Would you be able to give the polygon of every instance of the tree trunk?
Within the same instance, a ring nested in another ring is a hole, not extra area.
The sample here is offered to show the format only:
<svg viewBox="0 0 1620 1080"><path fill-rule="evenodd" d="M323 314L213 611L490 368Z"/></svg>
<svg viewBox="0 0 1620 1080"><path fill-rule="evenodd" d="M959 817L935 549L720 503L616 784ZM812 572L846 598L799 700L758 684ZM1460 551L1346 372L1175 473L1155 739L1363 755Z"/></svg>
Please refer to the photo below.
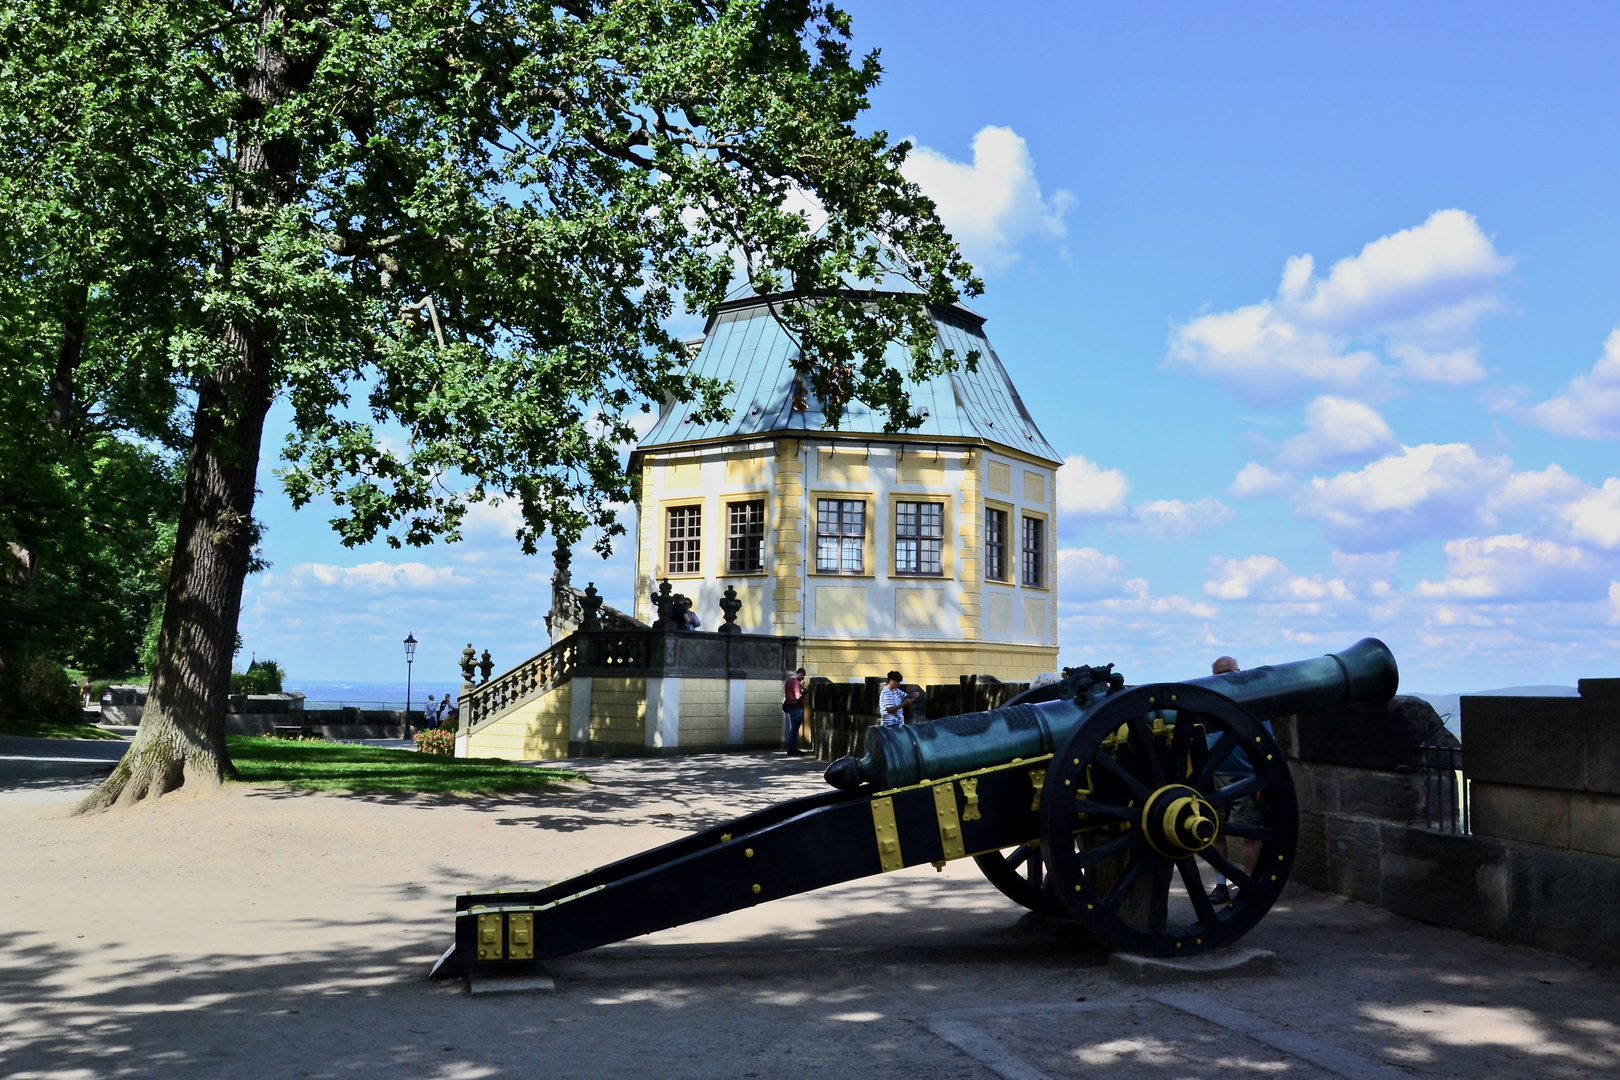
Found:
<svg viewBox="0 0 1620 1080"><path fill-rule="evenodd" d="M111 776L74 809L79 814L154 798L187 783L216 785L232 772L225 740L225 718L242 592L257 534L252 515L263 424L273 393L272 325L258 319L222 326L219 337L236 359L199 386L195 425L156 657L146 706L136 738ZM300 152L296 139L282 137L267 142L243 140L238 151L238 167L267 181L253 190L269 194L236 193L232 200L242 231L251 234L253 218L290 200ZM313 56L295 61L284 52L261 44L251 69L243 73L239 121L254 121L307 85L315 67ZM235 265L257 252L252 245L227 240L220 262L228 280ZM268 34L285 19L281 4L260 0L260 26Z"/></svg>
<svg viewBox="0 0 1620 1080"><path fill-rule="evenodd" d="M217 784L232 770L225 742L224 723L242 592L256 537L252 513L263 423L271 398L270 367L259 326L232 329L242 362L202 384L158 646L147 703L135 740L111 776L77 806L77 814L158 796L187 783Z"/></svg>
<svg viewBox="0 0 1620 1080"><path fill-rule="evenodd" d="M67 302L63 320L62 338L51 388L51 408L46 422L53 431L73 433L73 405L76 371L81 359L85 332L84 314L88 299L88 287L81 285L73 287Z"/></svg>

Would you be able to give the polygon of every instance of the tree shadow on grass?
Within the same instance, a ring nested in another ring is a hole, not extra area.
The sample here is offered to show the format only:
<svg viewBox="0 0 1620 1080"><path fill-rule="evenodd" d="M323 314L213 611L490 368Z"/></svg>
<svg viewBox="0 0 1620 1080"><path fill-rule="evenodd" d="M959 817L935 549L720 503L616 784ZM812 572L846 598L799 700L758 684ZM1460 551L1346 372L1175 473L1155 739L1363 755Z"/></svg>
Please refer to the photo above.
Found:
<svg viewBox="0 0 1620 1080"><path fill-rule="evenodd" d="M539 764L577 770L585 775L586 783L561 782L543 789L491 795L454 795L446 793L331 792L382 805L451 805L493 815L497 824L567 833L578 832L599 824L656 825L691 831L705 829L785 801L827 790L817 763L770 753L748 753L636 758L573 760ZM314 793L287 787L257 787L252 796L275 799L307 796Z"/></svg>

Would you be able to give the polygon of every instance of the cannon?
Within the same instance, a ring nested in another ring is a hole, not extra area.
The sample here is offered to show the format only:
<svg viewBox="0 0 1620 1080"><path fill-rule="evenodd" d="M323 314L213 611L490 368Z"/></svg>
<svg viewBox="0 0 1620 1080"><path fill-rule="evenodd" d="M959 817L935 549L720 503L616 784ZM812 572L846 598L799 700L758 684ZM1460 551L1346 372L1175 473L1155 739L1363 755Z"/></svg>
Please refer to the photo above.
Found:
<svg viewBox="0 0 1620 1080"><path fill-rule="evenodd" d="M539 889L457 896L454 942L432 969L433 977L532 969L538 962L856 878L970 857L1001 892L1032 911L1075 920L1106 947L1155 956L1187 956L1232 943L1256 925L1278 898L1294 862L1298 828L1295 794L1288 766L1264 721L1345 703L1384 703L1399 686L1395 659L1383 642L1369 638L1338 654L1182 682L1127 687L1111 666L1068 669L1060 682L1023 693L998 710L868 731L861 758L840 758L827 769L828 791L786 802ZM1252 874L1220 849L1221 836L1256 841L1260 852ZM1229 823L1223 814L1235 799L1260 795L1260 824ZM1222 873L1238 887L1234 901L1217 907L1203 878L1205 868Z"/></svg>

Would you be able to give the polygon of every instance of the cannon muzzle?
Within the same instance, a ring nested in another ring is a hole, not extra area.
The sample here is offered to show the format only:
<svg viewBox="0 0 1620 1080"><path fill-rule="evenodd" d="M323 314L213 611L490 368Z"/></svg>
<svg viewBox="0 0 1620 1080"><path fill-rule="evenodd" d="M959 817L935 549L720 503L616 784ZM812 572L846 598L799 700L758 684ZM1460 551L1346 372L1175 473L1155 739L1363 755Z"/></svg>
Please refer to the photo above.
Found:
<svg viewBox="0 0 1620 1080"><path fill-rule="evenodd" d="M1063 744L1091 708L1124 685L1122 679L1105 668L1076 668L1059 684L1024 695L999 709L903 726L875 726L867 730L863 757L842 757L829 766L824 777L834 788L851 789L867 784L887 790L1048 754ZM1398 686L1398 669L1391 651L1376 638L1366 638L1340 653L1186 681L1230 698L1261 720L1353 702L1384 703L1394 696Z"/></svg>

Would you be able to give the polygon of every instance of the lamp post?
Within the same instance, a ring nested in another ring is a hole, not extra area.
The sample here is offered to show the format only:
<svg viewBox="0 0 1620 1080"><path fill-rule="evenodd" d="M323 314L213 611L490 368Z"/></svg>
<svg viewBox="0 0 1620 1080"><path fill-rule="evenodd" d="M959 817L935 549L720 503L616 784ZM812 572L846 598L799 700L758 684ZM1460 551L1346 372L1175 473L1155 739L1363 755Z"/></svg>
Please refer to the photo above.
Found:
<svg viewBox="0 0 1620 1080"><path fill-rule="evenodd" d="M410 729L411 673L415 650L418 644L413 634L409 634L403 643L407 662L407 694L406 707L403 720L404 739L410 740Z"/></svg>

